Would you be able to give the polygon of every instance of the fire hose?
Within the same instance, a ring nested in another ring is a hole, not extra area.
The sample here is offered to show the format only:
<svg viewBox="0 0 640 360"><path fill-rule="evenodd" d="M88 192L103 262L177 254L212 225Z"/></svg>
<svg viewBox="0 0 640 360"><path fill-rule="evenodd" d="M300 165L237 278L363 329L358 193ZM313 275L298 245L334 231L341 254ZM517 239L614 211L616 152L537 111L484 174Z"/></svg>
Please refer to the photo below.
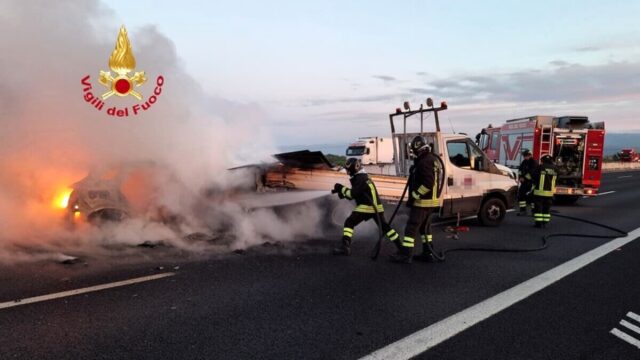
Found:
<svg viewBox="0 0 640 360"><path fill-rule="evenodd" d="M425 242L431 252L436 259L441 262L445 260L447 253L466 251L492 252L513 253L521 253L541 251L548 247L550 239L560 237L576 237L583 238L612 239L627 236L628 232L611 226L585 219L561 214L557 211L551 211L555 217L563 218L587 224L609 230L615 233L611 235L598 235L574 233L553 233L542 236L542 243L539 247L527 248L504 248L482 247L464 247L448 249L439 252L435 250L431 242ZM371 255L372 260L376 260L379 255L384 234L382 228L379 215L376 208L376 215L378 218L378 224L380 235ZM410 184L412 172L407 181L401 196L389 221L390 226L391 225L403 201ZM444 168L441 158L437 156L442 166L443 172L441 182L443 184L444 174ZM441 194L442 186L439 186L438 198ZM458 216L458 226L460 220Z"/></svg>
<svg viewBox="0 0 640 360"><path fill-rule="evenodd" d="M447 253L467 251L490 252L513 253L519 253L536 252L548 248L550 239L560 237L573 237L603 239L612 239L627 236L629 232L607 225L585 219L562 214L557 211L551 211L553 216L587 224L609 230L615 233L610 235L598 235L574 233L553 233L542 236L542 243L539 247L525 248L511 248L479 247L464 247L448 249L439 252L435 250L431 242L425 242L435 259L441 262L445 260ZM376 260L380 253L382 241L385 235L382 226L380 215L377 209L376 202L370 197L374 206L379 232L379 237L371 253L371 259ZM388 223L391 225L403 201L409 187L413 173L410 173L400 198L396 206ZM444 167L441 158L437 156L443 169L440 183L444 183ZM441 194L442 186L439 186L438 198Z"/></svg>

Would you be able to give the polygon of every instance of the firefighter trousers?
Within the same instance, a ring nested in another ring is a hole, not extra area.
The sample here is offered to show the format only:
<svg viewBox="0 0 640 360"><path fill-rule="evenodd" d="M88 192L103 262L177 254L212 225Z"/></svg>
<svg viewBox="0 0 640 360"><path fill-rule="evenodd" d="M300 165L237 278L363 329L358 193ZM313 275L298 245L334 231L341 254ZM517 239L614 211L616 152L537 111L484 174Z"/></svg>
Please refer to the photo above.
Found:
<svg viewBox="0 0 640 360"><path fill-rule="evenodd" d="M398 233L388 224L386 220L383 212L378 213L381 223L380 225L378 222L378 216L374 213L365 213L353 211L349 217L345 220L343 232L343 236L342 240L346 243L350 243L353 236L355 227L363 221L367 221L373 219L375 223L379 226L381 225L383 231L386 236L389 240L394 241L398 239L399 237Z"/></svg>
<svg viewBox="0 0 640 360"><path fill-rule="evenodd" d="M402 242L402 246L408 248L413 248L415 245L415 240L419 235L424 246L427 246L427 242L432 242L431 225L431 220L432 214L438 209L435 207L411 207L407 224L405 228L404 237Z"/></svg>
<svg viewBox="0 0 640 360"><path fill-rule="evenodd" d="M533 182L524 180L526 181L521 182L519 186L517 195L518 199L518 203L520 211L522 212L526 211L527 204L533 204L533 196L532 194Z"/></svg>
<svg viewBox="0 0 640 360"><path fill-rule="evenodd" d="M550 212L552 201L552 197L534 196L534 214L535 224L544 226L546 224L550 222L551 216Z"/></svg>

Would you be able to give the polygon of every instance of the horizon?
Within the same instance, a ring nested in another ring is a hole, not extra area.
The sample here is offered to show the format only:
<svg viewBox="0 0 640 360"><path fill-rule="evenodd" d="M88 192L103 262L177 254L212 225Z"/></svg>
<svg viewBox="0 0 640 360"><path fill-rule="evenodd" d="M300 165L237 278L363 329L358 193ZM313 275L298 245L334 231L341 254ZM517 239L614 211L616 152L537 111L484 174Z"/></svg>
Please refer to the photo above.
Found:
<svg viewBox="0 0 640 360"><path fill-rule="evenodd" d="M605 121L610 132L640 131L634 105L640 97L640 33L635 25L640 3L631 1L563 3L544 1L533 4L465 1L445 4L429 1L346 3L331 1L305 4L287 0L268 5L253 1L204 3L184 1L179 8L146 0L135 2L116 0L108 3L116 24L126 24L133 37L141 29L152 25L170 38L188 73L197 78L207 94L254 107L277 144L288 145L324 139L347 141L364 133L386 133L386 115L407 99L415 108L429 96L437 103L445 100L451 108L443 114L442 124L449 125L450 120L459 132L470 133L488 124L537 113L557 115L575 113L587 115L594 122Z"/></svg>

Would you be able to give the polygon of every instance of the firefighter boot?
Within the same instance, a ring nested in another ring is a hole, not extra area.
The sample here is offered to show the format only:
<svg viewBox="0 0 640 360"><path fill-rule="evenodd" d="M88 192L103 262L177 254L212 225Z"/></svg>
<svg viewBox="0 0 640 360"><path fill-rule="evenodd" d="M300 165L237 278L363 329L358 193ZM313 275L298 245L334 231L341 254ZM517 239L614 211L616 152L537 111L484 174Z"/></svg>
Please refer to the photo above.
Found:
<svg viewBox="0 0 640 360"><path fill-rule="evenodd" d="M337 247L333 249L333 255L340 255L349 256L351 253L351 239L347 238L343 238L341 244Z"/></svg>
<svg viewBox="0 0 640 360"><path fill-rule="evenodd" d="M431 248L432 235L428 234L430 235L423 235L421 236L422 240L422 253L419 255L414 256L414 260L431 263L436 261Z"/></svg>
<svg viewBox="0 0 640 360"><path fill-rule="evenodd" d="M515 215L520 216L526 216L527 214L527 205L526 201L520 201L519 204L519 212Z"/></svg>
<svg viewBox="0 0 640 360"><path fill-rule="evenodd" d="M412 261L412 252L413 248L409 247L401 246L397 253L393 255L390 256L390 261L396 263L406 264L410 264Z"/></svg>
<svg viewBox="0 0 640 360"><path fill-rule="evenodd" d="M413 258L417 261L431 263L437 262L432 252L429 247L425 244L422 251L421 255L417 255Z"/></svg>

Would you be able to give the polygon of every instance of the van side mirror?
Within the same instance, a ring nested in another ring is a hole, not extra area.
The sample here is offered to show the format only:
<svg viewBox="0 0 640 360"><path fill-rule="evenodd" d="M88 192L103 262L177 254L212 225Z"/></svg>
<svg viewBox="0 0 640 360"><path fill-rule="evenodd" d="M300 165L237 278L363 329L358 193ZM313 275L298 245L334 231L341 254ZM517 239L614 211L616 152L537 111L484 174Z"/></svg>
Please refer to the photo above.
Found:
<svg viewBox="0 0 640 360"><path fill-rule="evenodd" d="M366 154L369 155L370 153L370 148L367 148L366 150Z"/></svg>
<svg viewBox="0 0 640 360"><path fill-rule="evenodd" d="M485 171L484 164L484 158L482 157L478 157L474 158L474 170L481 171Z"/></svg>

